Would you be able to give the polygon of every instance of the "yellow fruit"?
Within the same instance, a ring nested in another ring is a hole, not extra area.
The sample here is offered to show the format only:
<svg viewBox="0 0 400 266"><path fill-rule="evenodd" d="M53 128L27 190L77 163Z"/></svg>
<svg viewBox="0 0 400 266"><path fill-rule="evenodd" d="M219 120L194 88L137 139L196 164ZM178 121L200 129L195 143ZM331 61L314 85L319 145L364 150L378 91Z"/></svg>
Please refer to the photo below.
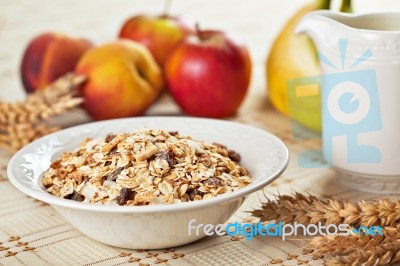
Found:
<svg viewBox="0 0 400 266"><path fill-rule="evenodd" d="M284 113L291 116L295 120L309 128L319 131L321 130L321 102L319 97L314 97L300 108L300 112L289 112L287 87L286 84L287 80L294 78L300 78L316 76L321 74L321 71L317 55L316 50L310 38L305 35L295 35L294 30L302 17L307 13L320 8L319 3L315 2L304 7L295 14L289 21L277 38L273 45L266 63L267 80L268 88L268 95L270 100L275 108Z"/></svg>
<svg viewBox="0 0 400 266"><path fill-rule="evenodd" d="M313 97L302 97L301 101L296 101L296 106L290 110L288 96L287 81L294 78L306 78L322 75L316 49L311 39L305 35L297 35L293 32L303 16L312 11L320 9L329 9L331 0L317 0L299 10L288 22L282 31L278 36L272 47L266 63L266 69L268 89L268 95L271 102L276 109L288 115L294 120L311 129L317 131L321 131L321 95ZM352 12L351 4L351 0L342 0L339 10L343 12ZM311 91L302 91L302 95L315 94L315 87L309 87L304 90L313 90Z"/></svg>

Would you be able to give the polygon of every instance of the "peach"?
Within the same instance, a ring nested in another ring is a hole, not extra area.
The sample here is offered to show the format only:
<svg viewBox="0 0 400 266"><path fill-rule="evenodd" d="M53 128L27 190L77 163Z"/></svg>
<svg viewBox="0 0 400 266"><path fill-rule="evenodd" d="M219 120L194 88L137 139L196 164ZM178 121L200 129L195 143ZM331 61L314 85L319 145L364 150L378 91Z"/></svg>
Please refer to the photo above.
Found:
<svg viewBox="0 0 400 266"><path fill-rule="evenodd" d="M94 48L85 53L78 63L75 73L87 76L88 80L84 85L82 89L84 100L84 107L90 116L97 120L134 116L143 114L148 107L156 100L163 87L163 79L161 70L153 58L150 52L142 45L130 40L120 40Z"/></svg>
<svg viewBox="0 0 400 266"><path fill-rule="evenodd" d="M76 64L84 52L91 48L92 44L88 41L84 39L75 39L61 34L53 33L44 33L33 39L29 44L24 53L20 71L23 84L27 92L32 92L38 89L41 89L63 75L74 70Z"/></svg>

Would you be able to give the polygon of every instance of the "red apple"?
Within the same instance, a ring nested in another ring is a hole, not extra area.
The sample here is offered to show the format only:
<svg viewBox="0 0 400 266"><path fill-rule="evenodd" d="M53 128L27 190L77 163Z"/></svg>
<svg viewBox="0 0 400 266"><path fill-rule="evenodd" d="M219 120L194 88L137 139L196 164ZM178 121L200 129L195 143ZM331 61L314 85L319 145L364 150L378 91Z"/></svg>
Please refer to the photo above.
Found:
<svg viewBox="0 0 400 266"><path fill-rule="evenodd" d="M162 67L168 54L174 46L184 38L184 37L193 32L194 25L181 18L166 15L158 16L152 16L140 15L129 19L125 22L120 32L119 37L134 40L146 46L150 51L158 64Z"/></svg>
<svg viewBox="0 0 400 266"><path fill-rule="evenodd" d="M237 110L242 102L247 92L251 75L251 61L247 48L239 41L230 35L219 31L208 30L206 31L198 31L196 35L190 36L177 45L175 49L171 52L165 63L165 76L168 87L173 97L184 112L193 116L212 117L216 118L225 117L234 114Z"/></svg>
<svg viewBox="0 0 400 266"><path fill-rule="evenodd" d="M31 41L27 47L23 56L21 67L21 77L25 88L27 92L32 92L39 89L42 89L55 80L65 74L74 70L76 64L80 58L86 51L92 47L92 44L88 41L84 39L77 39L64 35L56 33L45 33L38 36Z"/></svg>

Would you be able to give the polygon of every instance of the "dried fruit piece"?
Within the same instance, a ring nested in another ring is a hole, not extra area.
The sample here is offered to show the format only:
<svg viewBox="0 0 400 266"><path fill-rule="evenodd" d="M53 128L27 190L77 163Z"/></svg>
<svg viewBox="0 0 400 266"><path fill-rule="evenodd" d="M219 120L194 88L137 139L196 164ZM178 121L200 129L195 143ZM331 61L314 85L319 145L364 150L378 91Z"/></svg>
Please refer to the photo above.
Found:
<svg viewBox="0 0 400 266"><path fill-rule="evenodd" d="M191 200L195 200L196 196L198 198L199 196L201 200L202 198L202 197L205 193L201 191L197 188L196 188L193 190L188 191L188 194Z"/></svg>
<svg viewBox="0 0 400 266"><path fill-rule="evenodd" d="M115 134L111 134L111 133L107 135L105 139L105 142L108 143L116 137L116 135Z"/></svg>
<svg viewBox="0 0 400 266"><path fill-rule="evenodd" d="M75 190L71 198L69 199L76 201L81 202L85 200L85 197L77 192Z"/></svg>
<svg viewBox="0 0 400 266"><path fill-rule="evenodd" d="M121 175L122 170L123 172L124 167L120 167L118 168L112 172L107 176L107 180L111 181L115 181L117 178L120 173Z"/></svg>
<svg viewBox="0 0 400 266"><path fill-rule="evenodd" d="M214 177L207 179L205 182L206 185L210 187L219 187L223 185L223 183L219 178L215 178Z"/></svg>
<svg viewBox="0 0 400 266"><path fill-rule="evenodd" d="M68 199L80 202L84 201L85 197L74 190L72 194L65 195L64 198L67 199Z"/></svg>
<svg viewBox="0 0 400 266"><path fill-rule="evenodd" d="M123 187L121 190L120 194L117 198L117 204L119 205L123 205L127 203L127 202L130 198L132 194L132 190L129 188Z"/></svg>
<svg viewBox="0 0 400 266"><path fill-rule="evenodd" d="M177 136L179 134L178 131L171 131L168 133L172 136Z"/></svg>
<svg viewBox="0 0 400 266"><path fill-rule="evenodd" d="M240 162L241 158L240 154L233 150L228 150L228 155L231 160L236 162Z"/></svg>

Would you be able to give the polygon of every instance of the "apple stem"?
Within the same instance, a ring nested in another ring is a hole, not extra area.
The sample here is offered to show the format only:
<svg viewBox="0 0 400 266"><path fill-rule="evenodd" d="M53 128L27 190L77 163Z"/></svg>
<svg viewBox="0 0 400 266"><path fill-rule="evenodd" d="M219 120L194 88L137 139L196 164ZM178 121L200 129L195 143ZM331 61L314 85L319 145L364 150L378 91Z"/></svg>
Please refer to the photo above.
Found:
<svg viewBox="0 0 400 266"><path fill-rule="evenodd" d="M195 32L199 39L202 40L202 32L200 26L201 25L197 22L196 21L195 28Z"/></svg>
<svg viewBox="0 0 400 266"><path fill-rule="evenodd" d="M164 3L163 12L163 16L168 16L169 14L172 1L173 0L165 0Z"/></svg>

